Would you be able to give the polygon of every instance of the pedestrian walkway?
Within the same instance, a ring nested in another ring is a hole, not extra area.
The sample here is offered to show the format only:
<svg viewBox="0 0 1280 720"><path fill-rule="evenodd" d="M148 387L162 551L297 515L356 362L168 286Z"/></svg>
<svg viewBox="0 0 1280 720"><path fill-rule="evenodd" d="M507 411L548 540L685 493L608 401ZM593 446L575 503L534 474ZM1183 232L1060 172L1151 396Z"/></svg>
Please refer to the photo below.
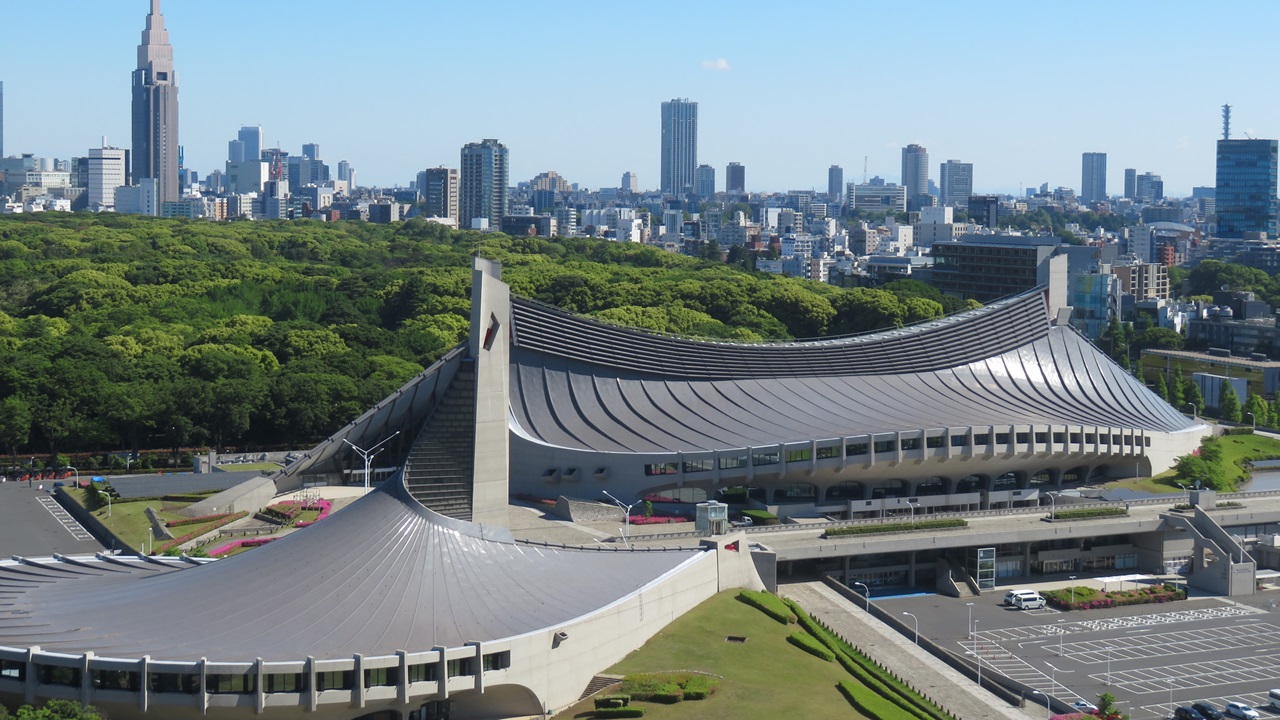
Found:
<svg viewBox="0 0 1280 720"><path fill-rule="evenodd" d="M808 612L853 645L885 665L898 676L909 680L911 684L960 720L984 720L990 718L1002 718L1006 720L1039 720L1045 713L1041 706L1031 705L1026 711L1011 707L995 696L977 687L975 682L913 644L910 640L885 625L820 582L784 584L779 587L779 594L795 600Z"/></svg>

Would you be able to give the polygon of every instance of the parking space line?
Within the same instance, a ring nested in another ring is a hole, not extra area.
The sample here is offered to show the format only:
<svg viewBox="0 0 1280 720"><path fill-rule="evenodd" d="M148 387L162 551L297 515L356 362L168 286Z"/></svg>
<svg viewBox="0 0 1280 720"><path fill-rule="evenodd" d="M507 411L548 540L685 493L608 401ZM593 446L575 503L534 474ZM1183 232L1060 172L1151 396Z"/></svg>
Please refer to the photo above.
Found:
<svg viewBox="0 0 1280 720"><path fill-rule="evenodd" d="M55 519L78 541L92 541L93 537L82 525L73 518L50 496L42 495L37 498L38 502L48 510Z"/></svg>

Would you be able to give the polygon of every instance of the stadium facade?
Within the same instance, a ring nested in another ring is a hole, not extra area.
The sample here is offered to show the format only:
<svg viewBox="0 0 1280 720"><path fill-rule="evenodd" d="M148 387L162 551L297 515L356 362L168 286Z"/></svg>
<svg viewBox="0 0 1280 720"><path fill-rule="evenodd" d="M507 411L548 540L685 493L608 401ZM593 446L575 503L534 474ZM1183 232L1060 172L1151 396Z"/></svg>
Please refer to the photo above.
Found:
<svg viewBox="0 0 1280 720"><path fill-rule="evenodd" d="M1044 489L1107 474L1158 472L1195 447L1207 428L1181 416L1066 326L1052 324L1043 293L1029 293L951 318L884 333L811 342L751 345L691 341L620 329L510 296L496 265L479 259L473 274L472 329L469 340L277 476L279 490L361 479L351 447L386 442L380 487L329 519L246 554L215 562L183 558L16 558L0 564L0 698L13 703L63 697L101 706L114 718L297 717L372 720L541 716L574 702L590 679L686 611L723 588L763 586L757 564L768 561L738 534L707 539L695 547L645 551L550 546L517 541L503 528L512 492L594 498L606 490L623 499L652 495L692 503L734 486L784 515L824 511L858 516L898 508L985 508L1019 504Z"/></svg>

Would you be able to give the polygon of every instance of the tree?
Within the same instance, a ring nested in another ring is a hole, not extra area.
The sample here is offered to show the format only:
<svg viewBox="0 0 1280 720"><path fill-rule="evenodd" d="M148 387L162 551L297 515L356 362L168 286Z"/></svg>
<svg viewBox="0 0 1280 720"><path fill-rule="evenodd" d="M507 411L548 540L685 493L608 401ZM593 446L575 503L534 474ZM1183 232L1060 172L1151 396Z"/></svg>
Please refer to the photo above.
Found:
<svg viewBox="0 0 1280 720"><path fill-rule="evenodd" d="M25 705L19 708L15 716L16 720L107 720L106 716L92 706L82 706L79 702L67 700L56 700L50 700L42 707L37 709L30 705Z"/></svg>
<svg viewBox="0 0 1280 720"><path fill-rule="evenodd" d="M1154 391L1162 400L1169 401L1169 391L1163 374L1157 375Z"/></svg>
<svg viewBox="0 0 1280 720"><path fill-rule="evenodd" d="M1203 395L1198 385L1193 381L1185 381L1183 387L1184 395L1186 403L1193 405L1195 409L1193 412L1199 412L1203 413L1205 408Z"/></svg>
<svg viewBox="0 0 1280 720"><path fill-rule="evenodd" d="M1168 399L1171 405L1176 409L1180 411L1184 409L1186 402L1184 382L1180 367L1176 372L1169 388L1169 395Z"/></svg>
<svg viewBox="0 0 1280 720"><path fill-rule="evenodd" d="M1120 708L1116 703L1114 695L1107 693L1101 693L1097 699L1097 704L1098 710L1095 712L1095 716L1104 720L1129 720L1129 716L1122 713Z"/></svg>
<svg viewBox="0 0 1280 720"><path fill-rule="evenodd" d="M32 415L29 405L18 396L9 396L0 402L0 444L10 451L12 462L16 464L17 449L26 445L29 439L32 421Z"/></svg>
<svg viewBox="0 0 1280 720"><path fill-rule="evenodd" d="M1241 421L1242 413L1240 403L1233 386L1231 382L1224 382L1219 405L1219 415L1222 420L1237 423Z"/></svg>
<svg viewBox="0 0 1280 720"><path fill-rule="evenodd" d="M1271 408L1265 399L1255 393L1249 392L1243 411L1242 419L1252 414L1252 422L1258 426L1267 427L1275 427L1270 425L1271 419L1270 414Z"/></svg>

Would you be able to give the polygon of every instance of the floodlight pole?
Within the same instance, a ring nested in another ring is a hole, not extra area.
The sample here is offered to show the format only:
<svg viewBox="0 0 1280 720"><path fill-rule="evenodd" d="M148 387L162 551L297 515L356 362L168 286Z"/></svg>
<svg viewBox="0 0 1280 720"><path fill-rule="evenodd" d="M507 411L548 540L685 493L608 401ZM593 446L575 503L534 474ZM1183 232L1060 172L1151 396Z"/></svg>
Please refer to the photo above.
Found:
<svg viewBox="0 0 1280 720"><path fill-rule="evenodd" d="M1070 591L1070 595L1071 599L1072 609L1074 609L1074 582L1078 576L1069 576L1069 579L1072 583Z"/></svg>
<svg viewBox="0 0 1280 720"><path fill-rule="evenodd" d="M1051 501L1051 521L1056 519L1056 494L1052 492L1045 492Z"/></svg>
<svg viewBox="0 0 1280 720"><path fill-rule="evenodd" d="M637 501L629 505L623 503L607 491L602 491L604 495L614 501L620 508L624 510L624 531L623 536L625 545L629 548L629 520L632 508L641 502Z"/></svg>
<svg viewBox="0 0 1280 720"><path fill-rule="evenodd" d="M972 602L966 603L968 610L968 619L966 629L967 637L971 638L973 634L973 627L972 610L974 603Z"/></svg>
<svg viewBox="0 0 1280 720"><path fill-rule="evenodd" d="M380 451L381 446L393 438L400 434L400 430L395 432L367 450L356 445L343 437L343 442L353 448L364 460L364 490L366 494L370 487L370 478L371 464L373 459Z"/></svg>
<svg viewBox="0 0 1280 720"><path fill-rule="evenodd" d="M854 581L852 585L860 586L864 589L865 595L864 595L866 602L866 608L869 612L870 596L871 593L869 587L865 583Z"/></svg>

